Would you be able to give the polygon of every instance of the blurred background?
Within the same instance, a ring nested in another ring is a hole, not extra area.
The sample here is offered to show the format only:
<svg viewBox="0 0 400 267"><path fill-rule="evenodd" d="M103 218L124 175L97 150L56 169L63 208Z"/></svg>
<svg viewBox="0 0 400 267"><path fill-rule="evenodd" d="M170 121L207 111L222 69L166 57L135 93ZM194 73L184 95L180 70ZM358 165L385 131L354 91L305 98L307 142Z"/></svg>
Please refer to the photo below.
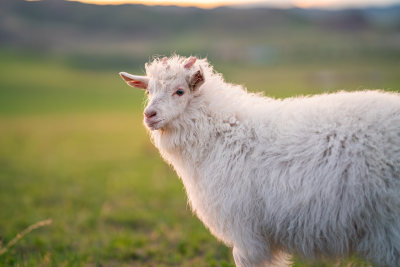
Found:
<svg viewBox="0 0 400 267"><path fill-rule="evenodd" d="M335 1L300 1L296 4L263 1L232 6L221 6L215 1L174 6L169 3L153 1L166 6L147 6L139 4L103 5L57 0L32 1L0 0L0 266L233 266L231 251L212 237L190 210L183 186L170 167L165 164L151 144L142 124L142 112L145 100L143 92L129 87L118 76L119 70L144 75L144 65L155 55L168 56L174 53L207 57L228 82L242 84L252 91L278 98L343 90L378 89L400 91L400 2L355 2L354 6L334 5ZM53 220L50 224L23 232L25 228L46 219ZM295 266L312 266L296 259ZM12 241L18 233L27 234L18 240ZM333 266L320 263L314 266Z"/></svg>

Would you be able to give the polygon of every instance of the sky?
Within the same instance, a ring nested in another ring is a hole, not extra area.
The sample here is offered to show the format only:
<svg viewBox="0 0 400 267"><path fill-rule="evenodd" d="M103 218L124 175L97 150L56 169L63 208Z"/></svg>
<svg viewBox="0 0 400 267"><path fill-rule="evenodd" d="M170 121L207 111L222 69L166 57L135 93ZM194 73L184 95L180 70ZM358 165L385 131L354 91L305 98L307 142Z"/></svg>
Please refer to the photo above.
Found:
<svg viewBox="0 0 400 267"><path fill-rule="evenodd" d="M172 0L168 1L156 0L88 0L71 0L82 2L96 4L119 4L128 3L152 5L167 5L190 6L195 6L203 8L212 8L227 5L240 5L261 6L284 7L318 8L331 8L354 7L377 6L396 4L400 4L400 0Z"/></svg>

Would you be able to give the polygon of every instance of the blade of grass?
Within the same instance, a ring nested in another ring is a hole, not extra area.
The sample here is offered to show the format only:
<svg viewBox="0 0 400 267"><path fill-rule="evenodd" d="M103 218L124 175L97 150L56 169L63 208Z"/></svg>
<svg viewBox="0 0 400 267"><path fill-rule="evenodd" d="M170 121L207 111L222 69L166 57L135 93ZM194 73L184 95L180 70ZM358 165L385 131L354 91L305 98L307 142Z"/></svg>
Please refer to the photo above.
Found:
<svg viewBox="0 0 400 267"><path fill-rule="evenodd" d="M5 253L21 239L32 231L39 228L49 225L53 222L52 221L51 219L47 219L47 220L40 221L36 223L29 226L21 232L16 235L11 241L7 243L7 245L3 247L0 246L0 256L4 254Z"/></svg>

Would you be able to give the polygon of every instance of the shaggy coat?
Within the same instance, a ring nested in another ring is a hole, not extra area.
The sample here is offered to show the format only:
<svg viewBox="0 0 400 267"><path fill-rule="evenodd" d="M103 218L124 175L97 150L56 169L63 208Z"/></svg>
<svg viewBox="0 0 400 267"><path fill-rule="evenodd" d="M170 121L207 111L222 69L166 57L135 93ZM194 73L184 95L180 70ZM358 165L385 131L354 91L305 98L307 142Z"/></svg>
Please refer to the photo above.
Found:
<svg viewBox="0 0 400 267"><path fill-rule="evenodd" d="M146 89L149 94L149 102L145 112L145 124L149 129L152 140L164 159L172 165L183 182L193 211L215 236L233 249L234 260L237 266L279 266L288 264L286 255L295 254L306 259L326 258L331 259L342 259L354 254L381 266L400 266L400 94L379 91L343 92L278 100L247 92L243 87L226 83L219 74L215 73L207 61L175 56L168 59L156 59L145 67L147 76L136 76L125 73L120 74L130 85Z"/></svg>

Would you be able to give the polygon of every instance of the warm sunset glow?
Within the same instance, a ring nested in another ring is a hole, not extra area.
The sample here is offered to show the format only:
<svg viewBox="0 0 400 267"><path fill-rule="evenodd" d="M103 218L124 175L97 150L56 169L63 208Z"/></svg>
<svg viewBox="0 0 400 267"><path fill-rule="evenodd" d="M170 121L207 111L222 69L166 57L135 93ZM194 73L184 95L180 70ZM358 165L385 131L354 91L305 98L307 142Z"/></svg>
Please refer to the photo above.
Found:
<svg viewBox="0 0 400 267"><path fill-rule="evenodd" d="M301 8L305 8L320 7L327 7L334 6L339 2L336 0L298 0L297 2L296 0L294 5Z"/></svg>
<svg viewBox="0 0 400 267"><path fill-rule="evenodd" d="M221 0L217 1L213 0L176 0L172 1L152 0L114 0L116 1L108 0L79 0L79 2L98 4L102 5L107 4L111 4L115 5L128 3L133 4L157 5L167 6L171 5L184 6L194 6L204 8L212 8L220 6L232 5L252 3L261 3L266 2L261 0L250 1L236 0Z"/></svg>
<svg viewBox="0 0 400 267"><path fill-rule="evenodd" d="M316 8L326 8L349 7L361 7L377 5L386 5L400 3L400 0L246 0L174 0L167 1L159 0L68 0L71 1L77 1L86 3L103 5L108 4L116 5L123 4L133 4L156 5L160 5L165 6L169 5L186 6L194 6L202 8L213 8L221 6L248 5L251 6L264 6L287 7Z"/></svg>
<svg viewBox="0 0 400 267"><path fill-rule="evenodd" d="M332 0L301 0L295 2L295 6L302 8L323 7L328 7L333 5L338 1Z"/></svg>

